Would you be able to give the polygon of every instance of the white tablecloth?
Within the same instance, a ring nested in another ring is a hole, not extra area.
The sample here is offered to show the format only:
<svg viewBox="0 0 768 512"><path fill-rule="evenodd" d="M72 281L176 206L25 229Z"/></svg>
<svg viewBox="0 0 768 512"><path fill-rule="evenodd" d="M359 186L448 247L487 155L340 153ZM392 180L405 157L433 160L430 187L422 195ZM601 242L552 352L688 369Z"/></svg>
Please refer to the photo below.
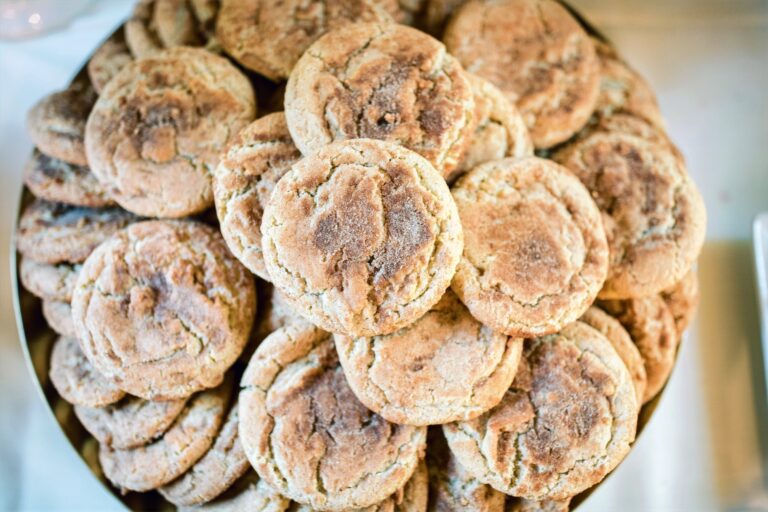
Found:
<svg viewBox="0 0 768 512"><path fill-rule="evenodd" d="M583 506L583 511L671 511L741 509L768 510L766 456L768 449L768 418L760 361L749 239L751 217L768 208L768 3L758 0L664 2L660 0L633 1L583 0L574 3L586 16L612 38L631 63L647 77L657 91L672 136L687 157L691 173L703 191L709 214L708 241L700 262L703 299L696 331L681 349L678 365L654 418L625 462ZM8 272L0 272L0 510L119 510L120 504L95 481L48 416L36 394L22 359L12 313ZM24 129L24 113L41 95L65 85L84 57L130 9L130 0L101 0L66 30L25 42L0 43L0 257L4 270L8 268L7 250L20 183L20 171L32 145Z"/></svg>

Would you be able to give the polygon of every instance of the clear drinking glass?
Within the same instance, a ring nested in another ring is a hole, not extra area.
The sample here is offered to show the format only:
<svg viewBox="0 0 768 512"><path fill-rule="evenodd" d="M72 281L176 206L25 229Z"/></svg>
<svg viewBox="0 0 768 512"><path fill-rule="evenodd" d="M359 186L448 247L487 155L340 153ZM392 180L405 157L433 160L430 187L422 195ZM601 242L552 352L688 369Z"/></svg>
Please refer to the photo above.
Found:
<svg viewBox="0 0 768 512"><path fill-rule="evenodd" d="M93 1L91 0L0 0L0 39L19 39L33 37L67 25Z"/></svg>

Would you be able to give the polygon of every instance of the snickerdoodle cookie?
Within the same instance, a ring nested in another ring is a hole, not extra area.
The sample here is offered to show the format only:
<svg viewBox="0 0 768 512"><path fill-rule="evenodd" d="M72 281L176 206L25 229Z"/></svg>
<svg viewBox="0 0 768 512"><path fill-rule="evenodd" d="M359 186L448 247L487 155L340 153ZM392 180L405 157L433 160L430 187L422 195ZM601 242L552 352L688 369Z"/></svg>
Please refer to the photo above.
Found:
<svg viewBox="0 0 768 512"><path fill-rule="evenodd" d="M42 304L42 310L43 316L51 329L61 336L71 338L77 338L77 334L75 329L71 311L71 305L67 302L43 299Z"/></svg>
<svg viewBox="0 0 768 512"><path fill-rule="evenodd" d="M680 340L676 329L674 316L661 296L657 295L649 297L625 300L616 300L600 301L599 306L619 321L629 333L643 359L647 376L647 383L642 402L646 403L658 394L668 379L674 365L677 348Z"/></svg>
<svg viewBox="0 0 768 512"><path fill-rule="evenodd" d="M533 500L509 497L508 504L505 508L505 512L569 512L570 508L571 497L559 500Z"/></svg>
<svg viewBox="0 0 768 512"><path fill-rule="evenodd" d="M164 401L150 401L126 395L122 400L107 406L97 408L93 407L75 406L75 412L76 416L87 431L103 445L109 446L115 449L128 449L147 445L165 433L184 410L187 402L187 398Z"/></svg>
<svg viewBox="0 0 768 512"><path fill-rule="evenodd" d="M522 117L516 108L496 86L474 74L468 74L473 91L475 104L475 117L477 124L466 152L459 166L456 170L456 174L468 171L478 165L489 161L501 159L505 157L524 157L533 155L533 145L528 130Z"/></svg>
<svg viewBox="0 0 768 512"><path fill-rule="evenodd" d="M97 369L109 377L118 378L123 388L133 395L148 399L169 399L187 396L196 391L219 385L224 373L237 358L247 342L255 311L255 292L253 280L246 270L229 252L219 233L209 226L193 221L146 221L134 224L116 234L97 248L83 265L74 291L72 305L74 322L85 353Z"/></svg>
<svg viewBox="0 0 768 512"><path fill-rule="evenodd" d="M119 208L91 208L77 207L35 199L24 211L19 221L16 233L16 248L23 256L39 262L53 264L65 262L72 263L79 263L85 260L95 247L111 235L135 220L135 216Z"/></svg>
<svg viewBox="0 0 768 512"><path fill-rule="evenodd" d="M467 309L452 292L448 291L434 307L415 322L389 335L355 338L336 335L335 342L340 360L350 387L363 404L389 421L400 424L419 425L439 424L474 418L496 405L512 383L522 351L522 339L509 337L483 325L472 317Z"/></svg>
<svg viewBox="0 0 768 512"><path fill-rule="evenodd" d="M578 22L561 4L553 0L471 0L463 5L453 16L446 29L443 39L448 49L469 71L487 79L501 89L517 106L530 130L536 148L547 148L567 140L587 122L594 111L600 88L599 65L593 42Z"/></svg>
<svg viewBox="0 0 768 512"><path fill-rule="evenodd" d="M238 436L238 405L235 401L213 444L206 454L189 469L184 475L159 489L160 493L170 502L180 507L185 506L192 506L211 501L225 491L237 480L246 473L250 466Z"/></svg>
<svg viewBox="0 0 768 512"><path fill-rule="evenodd" d="M490 486L479 481L462 467L450 451L441 429L433 427L429 431L428 436L427 461L429 472L429 504L428 511L433 512L504 512L505 495Z"/></svg>
<svg viewBox="0 0 768 512"><path fill-rule="evenodd" d="M330 335L308 324L290 324L269 336L257 349L242 379L239 399L240 437L250 462L262 478L283 495L319 510L335 510L367 507L382 501L404 486L413 474L423 453L426 439L426 428L396 425L388 422L362 405L348 386Z"/></svg>
<svg viewBox="0 0 768 512"><path fill-rule="evenodd" d="M647 381L647 376L643 358L639 350L626 330L619 321L596 306L592 306L578 319L602 333L611 343L618 354L627 367L634 384L638 405L642 405Z"/></svg>
<svg viewBox="0 0 768 512"><path fill-rule="evenodd" d="M126 65L134 59L126 43L123 28L119 28L118 31L100 45L89 59L87 66L88 75L94 88L97 93L101 92L109 81Z"/></svg>
<svg viewBox="0 0 768 512"><path fill-rule="evenodd" d="M138 59L149 56L165 48L180 46L199 46L202 42L190 3L186 0L139 0L134 7L131 18L126 21L124 28L127 45L134 57Z"/></svg>
<svg viewBox="0 0 768 512"><path fill-rule="evenodd" d="M180 217L200 212L213 204L211 176L222 151L238 131L255 117L255 96L248 79L227 60L202 49L178 47L157 52L148 57L127 64L104 88L87 121L85 143L91 169L113 198L126 209L145 216Z"/></svg>
<svg viewBox="0 0 768 512"><path fill-rule="evenodd" d="M72 404L93 407L101 407L115 402L121 399L125 394L113 381L98 373L84 355L76 338L70 338L60 337L54 344L51 355L49 376L56 390L63 399Z"/></svg>
<svg viewBox="0 0 768 512"><path fill-rule="evenodd" d="M87 79L79 79L74 81L67 89L50 94L39 101L30 109L27 115L27 129L32 140L39 150L45 154L72 164L86 166L88 162L84 145L84 136L87 119L97 97L96 93Z"/></svg>
<svg viewBox="0 0 768 512"><path fill-rule="evenodd" d="M182 512L249 512L254 511L265 512L284 512L289 509L291 503L289 499L283 496L266 484L252 469L242 477L220 496L211 502L192 507L179 507Z"/></svg>
<svg viewBox="0 0 768 512"><path fill-rule="evenodd" d="M700 300L699 285L699 281L695 269L691 269L678 283L662 292L661 295L674 318L679 339L691 323L695 315Z"/></svg>
<svg viewBox="0 0 768 512"><path fill-rule="evenodd" d="M287 84L285 103L288 126L296 144L305 156L333 141L358 138L379 139L397 143L422 155L445 177L458 165L474 131L474 102L472 88L466 74L457 61L447 53L442 43L415 29L401 25L391 24L359 23L330 32L313 44L300 59Z"/></svg>
<svg viewBox="0 0 768 512"><path fill-rule="evenodd" d="M463 239L458 213L445 181L425 159L411 151L391 143L367 139L357 139L330 144L316 154L300 160L278 183L265 210L262 225L264 258L271 280L300 314L325 330L356 337L388 334L415 321L438 301L450 283L461 255Z"/></svg>
<svg viewBox="0 0 768 512"><path fill-rule="evenodd" d="M475 318L492 328L512 336L536 336L556 332L579 317L593 302L604 281L607 272L608 250L599 212L585 187L563 167L542 158L530 157L522 159L509 158L480 165L462 177L452 189L465 234L464 252L452 284L453 289Z"/></svg>
<svg viewBox="0 0 768 512"><path fill-rule="evenodd" d="M35 149L23 171L23 182L37 198L79 206L94 207L110 206L113 202L108 196L104 188L97 180L88 167L68 163L62 160L46 155Z"/></svg>
<svg viewBox="0 0 768 512"><path fill-rule="evenodd" d="M203 391L191 398L173 424L160 438L150 444L130 449L116 449L104 444L100 445L99 458L104 474L111 483L123 491L137 491L142 492L157 488L174 480L183 474L197 461L201 458L212 445L226 414L232 385L231 379L227 379L216 388Z"/></svg>
<svg viewBox="0 0 768 512"><path fill-rule="evenodd" d="M524 353L514 382L500 404L477 419L443 426L450 448L462 466L475 477L502 492L527 499L563 499L579 493L602 480L627 454L635 435L638 408L632 381L626 367L607 339L596 330L580 322L573 322L558 333L526 341Z"/></svg>
<svg viewBox="0 0 768 512"><path fill-rule="evenodd" d="M19 271L21 281L24 287L36 296L43 299L70 302L81 265L73 265L64 263L56 265L37 262L28 258L21 258Z"/></svg>
<svg viewBox="0 0 768 512"><path fill-rule="evenodd" d="M243 66L259 73L274 81L280 81L288 78L297 61L309 46L326 32L337 29L344 30L352 21L388 23L397 15L399 8L396 0L313 0L306 2L295 0L222 0L216 26L216 35L225 51Z"/></svg>
<svg viewBox="0 0 768 512"><path fill-rule="evenodd" d="M289 134L284 113L278 112L260 118L240 131L234 138L223 154L213 175L213 192L222 234L230 250L247 268L264 279L269 280L264 264L261 245L261 226L263 211L277 182L301 156Z"/></svg>
<svg viewBox="0 0 768 512"><path fill-rule="evenodd" d="M678 282L692 266L701 249L705 237L706 214L703 201L694 183L688 175L682 161L669 144L659 140L652 140L622 131L609 131L597 130L556 152L554 158L575 174L589 190L601 211L610 250L609 274L599 297L607 299L638 297L656 294Z"/></svg>

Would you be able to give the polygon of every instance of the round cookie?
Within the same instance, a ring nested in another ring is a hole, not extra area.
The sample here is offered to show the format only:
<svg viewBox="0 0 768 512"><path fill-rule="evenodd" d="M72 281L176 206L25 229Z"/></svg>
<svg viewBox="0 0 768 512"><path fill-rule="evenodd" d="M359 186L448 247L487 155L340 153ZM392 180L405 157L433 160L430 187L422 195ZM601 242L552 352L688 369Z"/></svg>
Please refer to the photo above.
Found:
<svg viewBox="0 0 768 512"><path fill-rule="evenodd" d="M291 307L313 323L328 331L357 337L387 334L415 321L438 301L449 284L460 258L463 240L458 214L445 181L426 160L411 151L388 142L360 139L330 144L314 155L301 160L277 183L264 213L262 224L264 259L271 281L282 291Z"/></svg>
<svg viewBox="0 0 768 512"><path fill-rule="evenodd" d="M428 511L433 512L504 512L505 495L476 479L463 468L449 450L441 428L431 428L428 435L427 461L429 472L429 504Z"/></svg>
<svg viewBox="0 0 768 512"><path fill-rule="evenodd" d="M177 46L196 46L201 44L201 40L191 6L186 0L139 0L135 6L131 17L124 25L126 42L133 56L138 59L150 56L164 48L169 48Z"/></svg>
<svg viewBox="0 0 768 512"><path fill-rule="evenodd" d="M585 187L564 168L550 161L535 157L522 159L509 158L480 165L462 177L452 189L465 234L464 252L452 284L453 289L475 318L494 329L512 336L527 337L553 333L575 320L591 305L604 282L607 270L608 250L599 212Z"/></svg>
<svg viewBox="0 0 768 512"><path fill-rule="evenodd" d="M290 501L270 487L252 470L235 482L230 488L214 501L193 507L179 507L182 512L202 511L209 512L249 512L253 511L266 512L283 512L289 509Z"/></svg>
<svg viewBox="0 0 768 512"><path fill-rule="evenodd" d="M265 280L270 280L264 265L261 243L261 226L263 210L277 182L302 155L292 141L283 112L277 112L258 119L239 132L224 153L214 173L213 180L213 190L217 213L220 220L221 232L231 251L249 270Z"/></svg>
<svg viewBox="0 0 768 512"><path fill-rule="evenodd" d="M688 175L681 160L668 143L646 139L623 131L606 131L598 130L557 151L553 158L575 174L589 190L601 211L610 250L610 261L608 277L600 294L600 298L615 299L655 295L678 282L692 266L701 249L705 235L706 213L703 201L695 185Z"/></svg>
<svg viewBox="0 0 768 512"><path fill-rule="evenodd" d="M268 0L222 0L216 24L216 35L225 51L243 66L253 70L276 82L288 78L297 61L309 46L326 32L348 26L352 21L385 23L392 21L392 15L397 15L399 8L396 0L314 0L309 2Z"/></svg>
<svg viewBox="0 0 768 512"><path fill-rule="evenodd" d="M35 149L23 171L23 179L24 183L34 195L41 199L80 206L93 207L109 206L113 203L88 167L71 164L59 159L50 157Z"/></svg>
<svg viewBox="0 0 768 512"><path fill-rule="evenodd" d="M285 99L285 111L289 129L298 148L307 156L333 141L360 138L384 140L399 144L420 154L445 176L449 175L461 159L475 127L473 91L466 74L456 60L447 53L442 43L415 29L395 24L358 23L326 34L312 45L302 56L288 81Z"/></svg>
<svg viewBox="0 0 768 512"><path fill-rule="evenodd" d="M28 111L26 123L28 132L33 142L38 149L45 154L72 164L84 166L88 164L84 143L84 136L87 119L97 97L95 92L87 80L76 80L67 89L50 94L39 101Z"/></svg>
<svg viewBox="0 0 768 512"><path fill-rule="evenodd" d="M211 501L225 491L237 480L246 473L250 466L238 436L238 405L235 401L217 437L212 446L204 456L183 475L179 478L159 489L160 494L172 503L179 507L196 505Z"/></svg>
<svg viewBox="0 0 768 512"><path fill-rule="evenodd" d="M676 353L680 339L676 329L674 317L667 305L659 295L650 297L636 299L600 301L598 305L620 322L628 332L639 351L643 359L647 376L647 383L643 397L642 404L646 403L658 394L668 379L674 366Z"/></svg>
<svg viewBox="0 0 768 512"><path fill-rule="evenodd" d="M634 384L638 406L642 404L647 383L647 376L643 358L637 347L633 342L629 334L619 321L606 313L598 307L592 306L578 319L602 333L611 343L629 371Z"/></svg>
<svg viewBox="0 0 768 512"><path fill-rule="evenodd" d="M55 265L37 262L28 258L22 257L19 267L20 278L24 287L37 297L47 300L69 302L80 270L81 265L73 265L64 263Z"/></svg>
<svg viewBox="0 0 768 512"><path fill-rule="evenodd" d="M522 350L523 341L498 333L476 321L453 293L448 291L432 309L412 324L388 335L356 338L336 335L335 342L340 360L349 385L362 403L385 419L394 423L412 425L429 425L472 419L496 405L501 399L513 380Z"/></svg>
<svg viewBox="0 0 768 512"><path fill-rule="evenodd" d="M283 495L319 510L333 510L368 507L382 501L404 486L414 473L425 446L426 429L392 424L367 409L357 400L346 382L330 335L308 324L291 324L275 332L261 343L242 378L239 398L240 438L251 464L265 481Z"/></svg>
<svg viewBox="0 0 768 512"><path fill-rule="evenodd" d="M661 293L662 297L673 316L675 320L676 330L679 338L682 337L686 329L690 326L695 315L700 300L699 285L699 281L695 270L691 269L677 284Z"/></svg>
<svg viewBox="0 0 768 512"><path fill-rule="evenodd" d="M498 88L486 80L470 73L469 79L473 89L477 126L462 161L457 169L457 174L467 172L479 164L508 157L522 157L533 156L533 145L528 130L522 117L515 107L503 94Z"/></svg>
<svg viewBox="0 0 768 512"><path fill-rule="evenodd" d="M184 410L187 402L187 398L167 401L148 401L137 397L127 396L120 401L105 407L96 408L79 406L75 406L75 413L78 419L84 427L100 444L117 449L126 449L135 448L149 444L165 433Z"/></svg>
<svg viewBox="0 0 768 512"><path fill-rule="evenodd" d="M115 232L137 219L131 214L119 208L88 208L71 206L39 200L35 200L23 212L16 231L16 248L24 256L41 263L55 264L64 262L73 263L82 263L99 244Z"/></svg>
<svg viewBox="0 0 768 512"><path fill-rule="evenodd" d="M561 4L553 0L470 0L456 12L447 26L443 39L448 49L469 71L487 79L502 90L520 111L529 129L536 148L548 148L567 140L582 128L592 115L598 98L600 83L599 66L593 42L578 22Z"/></svg>
<svg viewBox="0 0 768 512"><path fill-rule="evenodd" d="M124 29L120 28L118 31L100 45L92 55L89 60L87 66L88 75L94 88L97 93L101 93L106 85L123 67L134 59L126 43L124 35Z"/></svg>
<svg viewBox="0 0 768 512"><path fill-rule="evenodd" d="M117 203L139 215L161 217L182 217L203 211L214 203L210 177L222 151L237 132L255 117L255 96L248 79L224 58L202 49L179 47L157 52L148 57L127 64L106 86L99 97L88 119L85 144L92 171Z"/></svg>
<svg viewBox="0 0 768 512"><path fill-rule="evenodd" d="M93 252L83 266L75 288L72 304L74 322L85 353L98 370L113 378L118 378L126 392L149 400L181 398L200 390L218 385L227 369L235 362L247 342L255 311L255 289L252 277L228 251L219 233L213 228L195 221L147 221L136 223L117 233Z"/></svg>
<svg viewBox="0 0 768 512"><path fill-rule="evenodd" d="M580 322L573 322L558 333L526 341L524 353L515 381L499 405L474 420L444 425L443 429L451 450L463 467L476 478L507 494L534 500L568 498L601 481L626 455L635 436L638 408L632 381L628 371L609 341L598 331Z"/></svg>
<svg viewBox="0 0 768 512"><path fill-rule="evenodd" d="M55 300L42 300L42 309L43 315L50 328L58 334L64 337L76 339L77 335L72 318L71 307L69 303Z"/></svg>
<svg viewBox="0 0 768 512"><path fill-rule="evenodd" d="M231 388L231 380L226 380L217 388L204 391L192 397L174 423L161 437L151 444L129 449L115 449L107 445L100 445L99 460L105 476L114 485L124 492L131 491L143 492L155 489L172 481L180 476L205 454L213 443L227 410Z"/></svg>
<svg viewBox="0 0 768 512"><path fill-rule="evenodd" d="M102 407L120 400L125 394L113 381L98 373L85 357L76 338L70 338L60 337L54 344L51 355L49 376L53 385L61 397L71 404L92 407Z"/></svg>

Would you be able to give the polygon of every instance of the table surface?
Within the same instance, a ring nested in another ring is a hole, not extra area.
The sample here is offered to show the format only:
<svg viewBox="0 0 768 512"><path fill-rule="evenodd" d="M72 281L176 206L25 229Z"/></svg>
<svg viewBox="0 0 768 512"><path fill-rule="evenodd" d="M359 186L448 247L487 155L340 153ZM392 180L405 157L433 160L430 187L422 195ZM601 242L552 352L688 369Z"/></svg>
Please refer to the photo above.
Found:
<svg viewBox="0 0 768 512"><path fill-rule="evenodd" d="M699 263L703 299L696 325L681 349L678 364L655 415L625 462L580 509L586 512L607 510L652 511L768 510L768 416L754 287L750 227L753 216L768 208L768 48L768 2L758 0L640 1L576 0L573 4L614 41L630 62L646 76L658 94L670 134L682 150L709 208L708 239ZM0 510L120 510L120 504L91 477L43 407L24 364L13 317L9 274L3 269L0 280ZM32 145L24 129L24 113L40 96L65 85L86 54L130 11L131 0L98 1L68 28L40 38L21 42L0 42L0 248L8 247L21 183L20 173ZM8 269L8 253L0 249L0 268Z"/></svg>

